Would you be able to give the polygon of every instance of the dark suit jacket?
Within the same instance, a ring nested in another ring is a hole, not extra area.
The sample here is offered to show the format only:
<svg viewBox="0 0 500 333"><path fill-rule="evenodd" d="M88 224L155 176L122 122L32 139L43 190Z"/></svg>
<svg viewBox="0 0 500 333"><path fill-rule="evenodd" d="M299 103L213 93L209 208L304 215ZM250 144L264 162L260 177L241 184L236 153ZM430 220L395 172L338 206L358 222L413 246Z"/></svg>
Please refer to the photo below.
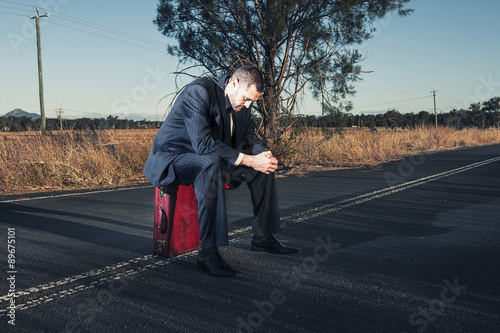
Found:
<svg viewBox="0 0 500 333"><path fill-rule="evenodd" d="M224 93L225 84L228 78L227 76L214 77L198 79L189 84L178 96L171 111L157 133L143 171L148 180L155 186L167 186L176 180L172 162L176 156L186 153L195 153L200 155L209 154L217 155L229 165L234 164L242 150L255 155L264 151L263 147L255 133L255 128L251 118L250 109L243 108L240 112L233 112L233 120L235 127L232 140L230 134L230 120Z"/></svg>

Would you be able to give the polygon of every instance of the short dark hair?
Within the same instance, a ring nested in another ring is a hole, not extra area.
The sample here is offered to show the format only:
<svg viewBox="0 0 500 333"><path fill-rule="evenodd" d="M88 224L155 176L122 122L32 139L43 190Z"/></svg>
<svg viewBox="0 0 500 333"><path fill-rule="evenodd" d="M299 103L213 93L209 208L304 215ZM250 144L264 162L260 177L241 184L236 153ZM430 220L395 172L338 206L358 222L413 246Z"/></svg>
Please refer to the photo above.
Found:
<svg viewBox="0 0 500 333"><path fill-rule="evenodd" d="M251 66L241 66L232 74L231 79L237 79L240 84L246 87L248 86L255 85L256 89L259 93L262 93L264 89L264 79L261 71L257 67Z"/></svg>

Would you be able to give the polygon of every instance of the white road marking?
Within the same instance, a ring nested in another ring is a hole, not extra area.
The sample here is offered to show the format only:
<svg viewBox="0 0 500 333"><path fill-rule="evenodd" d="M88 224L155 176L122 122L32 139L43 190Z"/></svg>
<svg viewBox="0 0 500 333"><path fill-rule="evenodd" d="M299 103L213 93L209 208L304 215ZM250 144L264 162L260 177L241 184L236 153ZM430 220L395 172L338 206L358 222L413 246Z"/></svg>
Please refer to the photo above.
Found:
<svg viewBox="0 0 500 333"><path fill-rule="evenodd" d="M57 281L48 283L16 292L16 297L25 296L31 296L24 304L17 304L16 311L23 310L67 296L87 290L106 282L136 275L145 271L169 264L171 262L193 256L199 251L195 251L171 258L165 258L149 255L133 259L76 275ZM402 191L463 172L492 163L500 161L500 156L433 175L360 195L355 197L313 208L306 211L289 215L281 218L283 227L308 220L343 209ZM250 236L251 226L229 232L230 243L236 243ZM93 281L55 292L37 298L37 293L89 278ZM0 297L0 304L10 300L8 294ZM0 310L0 317L6 315L6 307L2 306ZM129 265L131 269L119 273L118 270ZM142 187L123 188L119 190L136 189ZM89 192L72 195L83 195L97 192ZM114 190L104 190L96 193L110 192ZM106 274L110 276L99 278L98 277ZM60 196L50 196L50 198Z"/></svg>
<svg viewBox="0 0 500 333"><path fill-rule="evenodd" d="M78 196L94 194L112 192L131 190L137 189L152 188L152 185L145 185L143 186L137 186L133 187L119 188L99 190L91 190L87 192L73 193L66 193L54 195L43 196L27 198L21 198L8 200L0 201L0 203L10 203L27 201L31 201L43 199L48 199L64 197Z"/></svg>

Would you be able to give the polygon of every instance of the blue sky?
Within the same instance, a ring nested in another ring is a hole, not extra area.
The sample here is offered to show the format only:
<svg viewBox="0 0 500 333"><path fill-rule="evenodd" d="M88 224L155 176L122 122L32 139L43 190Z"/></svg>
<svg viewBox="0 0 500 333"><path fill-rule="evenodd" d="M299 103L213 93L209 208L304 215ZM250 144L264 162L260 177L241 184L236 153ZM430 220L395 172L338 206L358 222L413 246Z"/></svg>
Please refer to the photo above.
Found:
<svg viewBox="0 0 500 333"><path fill-rule="evenodd" d="M35 24L28 16L35 15L35 6L41 7L40 15L48 12L50 16L41 18L42 48L45 106L47 117L56 117L55 110L61 107L66 118L119 116L121 118L162 120L171 98L162 98L175 91L174 73L179 60L166 54L165 49L167 41L152 22L155 17L158 0L122 1L73 0L15 1L0 0L0 116L15 108L39 114L38 84ZM470 1L460 0L414 0L407 6L416 10L413 14L402 18L393 14L376 23L378 30L374 37L361 45L359 49L367 58L362 64L363 70L370 71L357 86L358 93L351 99L354 105L353 113L383 112L394 108L402 112L433 111L432 89L436 90L437 112L447 112L453 108L467 108L472 102L481 102L500 94L499 38L500 24L498 17L500 2L489 0ZM319 104L307 97L300 105L300 113L320 115Z"/></svg>

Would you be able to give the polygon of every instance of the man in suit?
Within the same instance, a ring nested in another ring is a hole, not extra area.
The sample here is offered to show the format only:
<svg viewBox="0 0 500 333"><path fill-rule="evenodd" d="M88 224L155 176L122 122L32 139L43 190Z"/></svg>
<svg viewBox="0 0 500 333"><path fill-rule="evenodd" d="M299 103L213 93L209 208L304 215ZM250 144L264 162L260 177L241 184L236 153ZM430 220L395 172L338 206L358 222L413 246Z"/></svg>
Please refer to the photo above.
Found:
<svg viewBox="0 0 500 333"><path fill-rule="evenodd" d="M255 215L252 225L254 236L251 243L251 249L255 251L265 251L277 254L295 253L300 250L285 246L275 238L274 234L280 231L279 212L274 172L277 168L278 161L270 151L265 151L255 132L254 124L251 120L251 105L259 99L263 91L263 75L256 67L244 66L237 69L231 77L223 76L197 79L184 88L177 98L172 109L156 135L147 161L144 168L144 174L154 186L162 186L179 184L186 185L193 184L198 204L198 219L200 231L200 249L197 261L198 266L216 276L228 276L241 275L240 271L234 269L226 262L218 251L218 246L228 246L227 219L224 192L224 182L232 188L238 187L245 180L250 190Z"/></svg>

